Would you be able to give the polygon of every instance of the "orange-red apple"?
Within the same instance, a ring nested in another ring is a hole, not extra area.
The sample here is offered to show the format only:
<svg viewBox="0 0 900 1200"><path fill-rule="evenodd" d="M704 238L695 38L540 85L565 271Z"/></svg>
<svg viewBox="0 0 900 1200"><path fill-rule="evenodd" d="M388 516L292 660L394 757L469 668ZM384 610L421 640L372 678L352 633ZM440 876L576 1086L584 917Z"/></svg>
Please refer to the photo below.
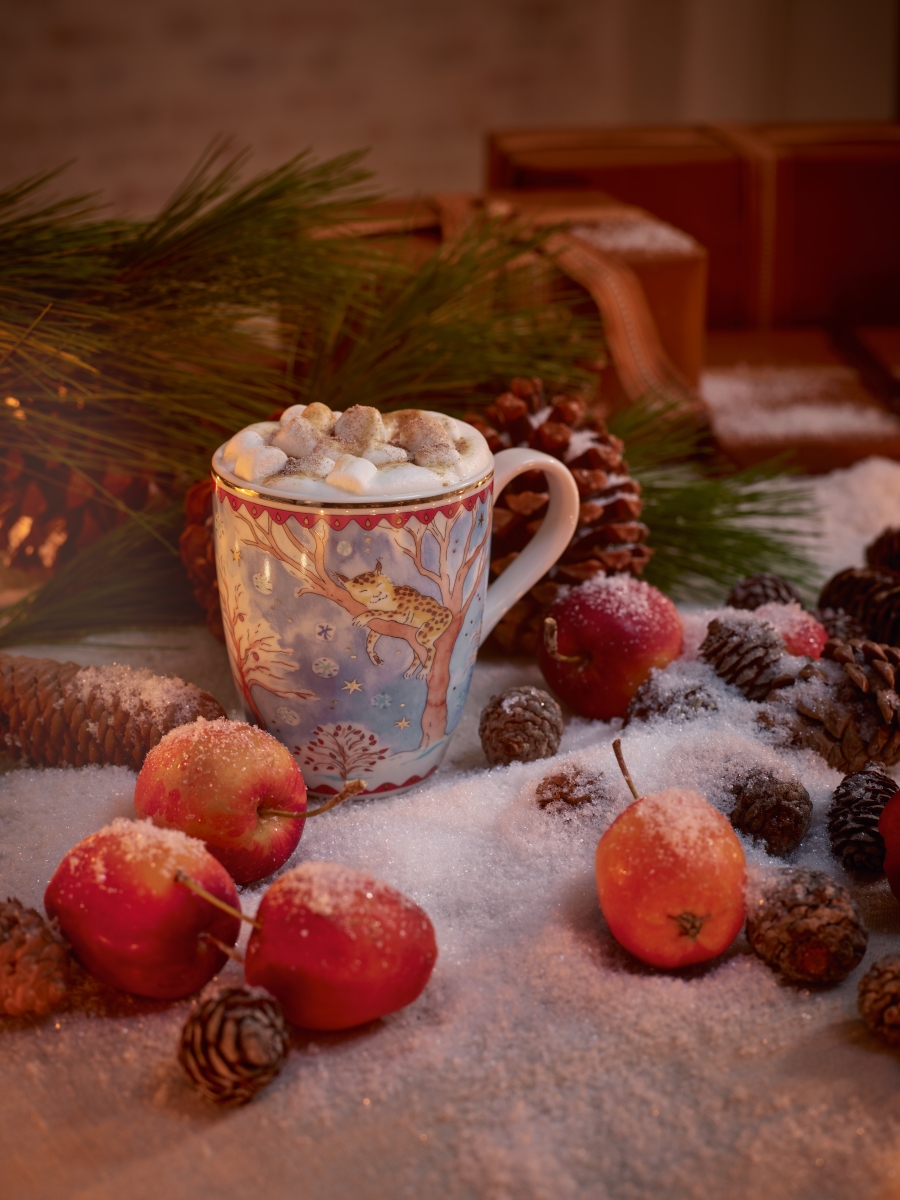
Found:
<svg viewBox="0 0 900 1200"><path fill-rule="evenodd" d="M175 880L178 870L184 871L215 897L236 908L240 906L234 885L225 869L200 842L176 831L159 829L148 821L133 822L121 818L80 842L65 855L45 891L45 906L49 916L56 919L84 966L100 980L129 992L161 999L174 999L196 992L224 965L227 956L211 939L233 947L241 922Z"/></svg>
<svg viewBox="0 0 900 1200"><path fill-rule="evenodd" d="M159 826L178 829L205 842L208 849L240 884L253 882L273 873L290 857L299 842L305 822L301 817L261 815L260 809L302 813L306 812L306 787L298 765L286 747L266 731L244 723L221 719L211 722L199 721L173 729L147 755L135 787L134 802L138 817L149 817Z"/></svg>
<svg viewBox="0 0 900 1200"><path fill-rule="evenodd" d="M698 793L685 789L671 788L639 798L618 817L601 837L596 852L596 879L601 910L615 939L636 957L654 966L671 968L705 961L723 952L739 932L744 919L745 855L731 824Z"/></svg>

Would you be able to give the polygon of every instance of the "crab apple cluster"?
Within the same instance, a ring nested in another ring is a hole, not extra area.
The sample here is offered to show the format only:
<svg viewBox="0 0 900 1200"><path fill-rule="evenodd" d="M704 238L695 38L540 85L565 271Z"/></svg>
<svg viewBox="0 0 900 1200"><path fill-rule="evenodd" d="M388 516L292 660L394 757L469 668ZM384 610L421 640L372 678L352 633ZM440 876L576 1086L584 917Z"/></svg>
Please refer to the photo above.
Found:
<svg viewBox="0 0 900 1200"><path fill-rule="evenodd" d="M680 655L684 641L681 618L673 602L655 587L626 575L599 576L559 597L551 607L537 661L550 687L580 715L605 721L624 716L631 700L654 668L663 668Z"/></svg>
<svg viewBox="0 0 900 1200"><path fill-rule="evenodd" d="M595 862L597 890L601 909L614 938L636 957L655 967L674 968L710 960L726 950L739 932L745 916L744 886L746 869L744 852L728 820L696 792L684 788L669 788L636 799L609 827L598 843Z"/></svg>
<svg viewBox="0 0 900 1200"><path fill-rule="evenodd" d="M237 939L242 915L233 879L199 840L147 821L118 820L74 846L64 857L45 892L45 905L87 969L105 983L142 996L173 1000L197 991L220 970ZM414 1001L426 985L438 955L434 930L426 913L403 893L363 872L334 863L308 863L285 874L266 891L253 926L246 962L247 982L264 986L281 1002L288 1020L315 1030L342 1030L381 1017Z"/></svg>
<svg viewBox="0 0 900 1200"><path fill-rule="evenodd" d="M211 854L219 860L238 884L250 884L271 874L286 862L298 845L305 823L301 816L306 810L306 787L295 758L275 737L258 727L222 718L213 722L199 721L173 729L150 751L139 774L133 797L136 813L162 827L176 829L203 841Z"/></svg>

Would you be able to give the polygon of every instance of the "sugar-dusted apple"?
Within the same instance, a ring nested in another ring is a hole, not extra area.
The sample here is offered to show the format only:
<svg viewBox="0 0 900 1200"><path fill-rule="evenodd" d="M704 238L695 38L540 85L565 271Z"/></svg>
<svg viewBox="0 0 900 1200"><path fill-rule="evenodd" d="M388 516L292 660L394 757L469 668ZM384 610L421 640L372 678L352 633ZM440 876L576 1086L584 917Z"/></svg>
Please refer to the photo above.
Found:
<svg viewBox="0 0 900 1200"><path fill-rule="evenodd" d="M603 833L596 850L596 881L601 910L615 939L640 960L658 967L673 968L709 960L726 950L741 929L745 913L744 888L746 867L743 849L728 820L699 794L686 788L670 788L638 798Z"/></svg>
<svg viewBox="0 0 900 1200"><path fill-rule="evenodd" d="M281 875L264 894L246 952L245 970L248 983L264 987L278 998L289 1021L307 1029L338 1030L353 1027L400 1009L415 1000L427 983L438 955L433 925L424 910L395 888L361 871L333 862L308 862Z"/></svg>
<svg viewBox="0 0 900 1200"><path fill-rule="evenodd" d="M789 654L796 656L807 656L817 659L821 657L823 649L828 639L828 633L812 614L803 609L797 602L788 603L770 602L755 609L755 615L769 622L779 633Z"/></svg>
<svg viewBox="0 0 900 1200"><path fill-rule="evenodd" d="M597 577L561 596L552 606L545 624L544 640L538 652L538 662L550 687L581 716L605 720L624 716L633 696L655 667L663 668L680 655L683 643L682 621L674 604L662 592L648 584L625 575Z"/></svg>
<svg viewBox="0 0 900 1200"><path fill-rule="evenodd" d="M299 767L288 749L264 730L244 723L222 719L210 722L200 721L172 730L150 751L138 777L134 796L135 812L162 827L178 829L200 839L240 885L269 876L287 861L298 844L305 824L306 788Z"/></svg>
<svg viewBox="0 0 900 1200"><path fill-rule="evenodd" d="M134 822L121 818L80 842L65 855L45 891L45 906L49 916L56 919L83 965L101 981L138 995L171 1000L196 992L224 965L227 956L223 948L235 945L241 921L178 881L180 872L192 878L216 901L238 908L239 902L233 881L225 869L200 842L178 831L157 828L149 821Z"/></svg>
<svg viewBox="0 0 900 1200"><path fill-rule="evenodd" d="M884 862L884 870L890 888L895 897L900 898L900 789L892 794L884 805L878 821L878 831L884 842L885 851Z"/></svg>

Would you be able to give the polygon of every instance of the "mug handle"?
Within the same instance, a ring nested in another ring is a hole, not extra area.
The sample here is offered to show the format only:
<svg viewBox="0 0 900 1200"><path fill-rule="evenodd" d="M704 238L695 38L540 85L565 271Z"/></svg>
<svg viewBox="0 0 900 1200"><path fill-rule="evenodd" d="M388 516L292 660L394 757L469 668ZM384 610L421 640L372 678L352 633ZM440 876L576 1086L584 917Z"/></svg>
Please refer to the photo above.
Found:
<svg viewBox="0 0 900 1200"><path fill-rule="evenodd" d="M487 590L481 636L482 644L503 616L556 561L568 544L576 528L580 503L578 490L570 470L559 460L543 452L524 448L502 450L495 457L494 486L494 501L512 479L528 470L540 470L546 475L549 487L549 505L547 514L539 530L520 554Z"/></svg>

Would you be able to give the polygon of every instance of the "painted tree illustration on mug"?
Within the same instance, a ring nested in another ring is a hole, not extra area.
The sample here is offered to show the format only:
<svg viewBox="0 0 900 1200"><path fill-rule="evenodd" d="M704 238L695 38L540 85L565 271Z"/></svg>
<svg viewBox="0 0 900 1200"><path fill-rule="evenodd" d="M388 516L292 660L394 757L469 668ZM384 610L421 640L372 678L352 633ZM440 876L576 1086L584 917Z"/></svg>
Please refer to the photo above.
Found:
<svg viewBox="0 0 900 1200"><path fill-rule="evenodd" d="M265 729L265 723L253 696L252 688L259 687L279 697L304 700L317 699L315 693L302 689L286 687L287 676L299 669L290 652L282 648L278 634L264 617L249 618L249 607L243 600L243 585L238 581L232 594L228 586L226 574L220 573L220 595L226 644L235 677L239 680L242 695L257 722Z"/></svg>
<svg viewBox="0 0 900 1200"><path fill-rule="evenodd" d="M375 569L350 577L326 569L326 550L330 529L323 519L308 530L289 522L277 524L267 512L254 521L239 511L234 515L247 527L243 542L275 557L300 583L295 595L316 594L334 602L353 617L353 624L367 630L366 650L374 665L382 665L377 646L379 636L402 639L410 646L414 657L405 677L415 675L427 685L420 748L431 746L446 735L452 654L486 570L488 524L483 504L478 503L472 511L459 503L449 517L439 511L429 522L413 517L404 528L385 528L399 550L414 563L419 576L435 585L439 599L407 585L393 583L377 561ZM472 517L464 537L459 526L466 516ZM460 553L453 550L462 541Z"/></svg>
<svg viewBox="0 0 900 1200"><path fill-rule="evenodd" d="M305 766L311 766L314 773L320 770L336 773L342 781L346 782L352 774L370 773L378 763L384 760L390 753L389 749L378 745L375 735L348 723L327 726L317 725L312 739L306 749ZM300 753L300 747L295 747L295 753Z"/></svg>

